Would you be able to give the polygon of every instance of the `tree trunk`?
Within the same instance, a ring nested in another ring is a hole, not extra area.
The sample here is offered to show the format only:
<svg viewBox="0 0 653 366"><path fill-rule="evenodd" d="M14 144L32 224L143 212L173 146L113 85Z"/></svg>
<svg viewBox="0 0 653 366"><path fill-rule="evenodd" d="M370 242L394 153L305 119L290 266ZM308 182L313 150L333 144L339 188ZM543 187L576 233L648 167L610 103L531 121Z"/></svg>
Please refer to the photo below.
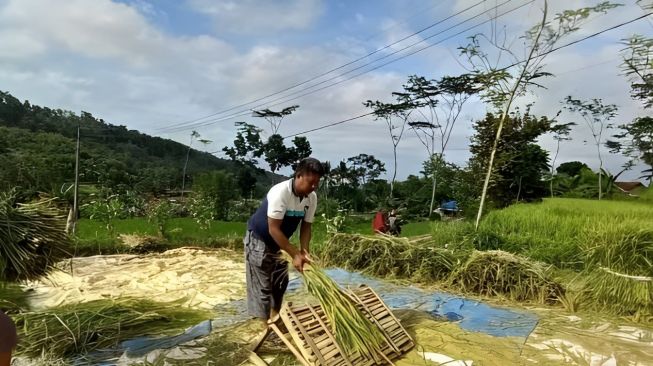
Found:
<svg viewBox="0 0 653 366"><path fill-rule="evenodd" d="M435 168L435 163L433 159L433 156L431 156L431 165L433 170L432 185L432 192L430 205L429 216L430 219L434 209L434 202L436 189L437 181L437 174Z"/></svg>
<svg viewBox="0 0 653 366"><path fill-rule="evenodd" d="M600 149L600 144L597 144L597 149L599 160L600 165L599 166L599 178L598 182L599 186L599 200L603 199L602 198L602 175L603 171L602 166L602 159Z"/></svg>
<svg viewBox="0 0 653 366"><path fill-rule="evenodd" d="M189 144L189 146L186 157L182 175L182 179L181 198L183 199L185 187L185 183L187 164L188 164L190 151L191 150L192 138L191 140L191 144Z"/></svg>
<svg viewBox="0 0 653 366"><path fill-rule="evenodd" d="M525 75L528 66L533 57L537 45L539 41L539 39L546 24L547 6L547 2L545 1L544 13L541 25L539 30L524 66L509 96L505 109L503 110L495 138L488 165L488 168L485 179L482 192L481 200L477 214L475 225L475 229L478 229L483 211L486 196L498 144L500 140L502 129L506 118L507 118L510 108L520 84Z"/></svg>
<svg viewBox="0 0 653 366"><path fill-rule="evenodd" d="M522 181L523 177L520 176L518 185L517 200L516 198L517 204L520 200L520 196L522 185Z"/></svg>
<svg viewBox="0 0 653 366"><path fill-rule="evenodd" d="M553 183L555 167L555 162L557 159L558 153L559 155L560 140L558 140L557 145L556 153L553 158L551 168L550 187L551 198L555 197L554 196L553 187Z"/></svg>
<svg viewBox="0 0 653 366"><path fill-rule="evenodd" d="M394 167L393 176L391 182L390 198L393 198L394 185L397 173L397 147L395 144L393 148L394 162Z"/></svg>

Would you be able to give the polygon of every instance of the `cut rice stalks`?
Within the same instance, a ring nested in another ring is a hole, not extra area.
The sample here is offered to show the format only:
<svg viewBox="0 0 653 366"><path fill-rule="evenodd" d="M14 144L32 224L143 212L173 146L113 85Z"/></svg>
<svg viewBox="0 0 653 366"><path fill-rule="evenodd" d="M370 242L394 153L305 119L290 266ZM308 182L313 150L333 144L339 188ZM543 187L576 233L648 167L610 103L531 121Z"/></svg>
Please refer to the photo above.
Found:
<svg viewBox="0 0 653 366"><path fill-rule="evenodd" d="M357 353L379 361L383 360L391 364L382 351L386 342L385 338L378 327L371 322L359 309L351 298L320 268L314 264L304 264L303 276L308 292L318 300L328 319L334 334L339 345L353 354Z"/></svg>
<svg viewBox="0 0 653 366"><path fill-rule="evenodd" d="M321 250L321 257L326 264L342 267L351 270L359 270L373 275L385 277L411 277L417 281L429 282L443 280L447 278L457 262L464 260L467 253L460 251L455 253L451 250L433 245L432 237L428 235L411 238L382 235L334 234Z"/></svg>
<svg viewBox="0 0 653 366"><path fill-rule="evenodd" d="M17 353L35 358L46 352L58 357L67 357L83 354L100 349L116 347L121 341L144 335L165 335L210 318L210 313L180 307L181 302L159 303L140 299L118 300L98 300L85 303L63 306L40 312L20 313L12 316L19 332L20 340Z"/></svg>
<svg viewBox="0 0 653 366"><path fill-rule="evenodd" d="M512 300L518 301L533 300L543 303L554 303L564 292L563 286L551 279L546 266L539 262L533 261L521 256L498 250L492 251L475 251L466 262L453 273L450 279L450 283L462 290L486 296L506 296Z"/></svg>

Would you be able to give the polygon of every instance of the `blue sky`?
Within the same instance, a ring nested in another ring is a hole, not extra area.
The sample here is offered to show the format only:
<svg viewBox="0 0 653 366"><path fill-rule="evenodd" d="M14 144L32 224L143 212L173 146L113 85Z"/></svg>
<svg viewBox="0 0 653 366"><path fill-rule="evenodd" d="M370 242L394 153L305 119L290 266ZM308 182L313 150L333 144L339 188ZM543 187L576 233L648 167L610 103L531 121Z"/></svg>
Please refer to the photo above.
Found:
<svg viewBox="0 0 653 366"><path fill-rule="evenodd" d="M88 111L108 122L186 143L193 128L213 143L198 148L217 152L234 139L236 121L245 120L266 128L265 122L246 116L221 120L205 119L206 125L173 131L164 127L202 117L262 97L354 60L477 3L478 5L421 34L375 54L372 60L439 32L444 32L416 46L433 45L427 50L316 93L271 108L276 109L299 103L300 110L285 120L279 133L288 135L368 112L361 104L368 99L390 101L392 92L399 90L409 75L416 74L431 78L464 73L465 60L458 56L458 50L474 32L489 32L487 25L443 41L458 31L488 19L491 9L507 0L396 1L258 0L225 1L211 0L0 0L0 88L32 103L75 111ZM638 104L629 98L628 82L619 72L621 40L634 33L652 34L653 22L650 17L547 56L547 70L558 76L544 81L546 87L517 100L517 106L533 102L535 114L554 115L566 94L581 98L601 98L620 107L618 125L644 113ZM372 154L385 161L390 174L392 150L388 133L379 122L364 118L307 135L317 158L334 162L362 153ZM516 53L524 53L518 37L540 19L543 1L509 0L499 11L521 7L496 21L497 29L504 29ZM472 120L482 118L488 106L473 99L466 106L452 136L447 159L458 164L466 163ZM594 16L562 44L644 14L633 0L605 15ZM414 135L408 130L399 147L399 178L418 173L427 153ZM572 134L575 142L563 144L557 163L580 159L596 169L599 162L591 145L583 143L591 136L581 123ZM550 13L599 3L587 0L549 0ZM606 154L605 164L613 172L618 171L625 158ZM315 81L322 81L370 61L368 58ZM551 152L555 146L552 137L544 136L539 143ZM272 97L245 107L270 106ZM563 114L564 119L582 122L573 115ZM467 19L467 24L445 31L450 27ZM637 177L638 168L625 177Z"/></svg>

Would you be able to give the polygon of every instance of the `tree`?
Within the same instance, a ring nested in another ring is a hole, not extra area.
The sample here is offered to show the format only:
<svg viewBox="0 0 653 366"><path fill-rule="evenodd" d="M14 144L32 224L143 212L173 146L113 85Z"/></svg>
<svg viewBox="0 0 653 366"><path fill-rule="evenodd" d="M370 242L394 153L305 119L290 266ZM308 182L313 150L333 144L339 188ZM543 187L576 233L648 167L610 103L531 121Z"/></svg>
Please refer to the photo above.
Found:
<svg viewBox="0 0 653 366"><path fill-rule="evenodd" d="M287 107L281 110L276 112L269 109L265 109L252 112L252 117L263 118L269 123L271 132L270 135L278 134L278 131L282 122L285 117L291 114L299 108L299 105L292 105L294 106Z"/></svg>
<svg viewBox="0 0 653 366"><path fill-rule="evenodd" d="M568 95L565 100L565 108L572 112L578 113L582 116L585 123L592 135L597 152L597 156L599 160L599 172L603 171L603 161L601 151L601 147L603 143L604 132L614 126L609 122L617 116L617 106L613 104L603 104L602 99L593 99L590 101L585 101L574 99ZM598 183L599 191L599 195L598 199L602 200L602 174L599 173L599 179Z"/></svg>
<svg viewBox="0 0 653 366"><path fill-rule="evenodd" d="M363 154L359 154L359 155L348 158L347 161L351 166L352 176L357 185L364 185L369 181L378 178L382 173L386 171L384 163L377 159L373 155Z"/></svg>
<svg viewBox="0 0 653 366"><path fill-rule="evenodd" d="M300 160L304 158L309 157L312 152L310 144L306 137L295 137L292 142L294 146L288 147L284 144L284 138L280 135L276 134L271 136L263 146L263 150L264 158L273 173L286 166L293 166Z"/></svg>
<svg viewBox="0 0 653 366"><path fill-rule="evenodd" d="M233 147L225 147L222 149L229 158L235 162L253 167L257 165L258 163L257 159L263 155L263 143L261 139L261 129L245 122L236 122L235 124L238 128Z"/></svg>
<svg viewBox="0 0 653 366"><path fill-rule="evenodd" d="M182 177L181 198L183 199L184 192L185 188L186 176L186 170L190 154L192 144L194 140L196 140L206 145L207 144L211 142L210 140L202 139L200 139L200 134L196 131L192 130L190 137L190 143L189 143L185 161L185 163L183 168Z"/></svg>
<svg viewBox="0 0 653 366"><path fill-rule="evenodd" d="M621 125L618 127L624 131L613 136L621 140L613 141L607 141L606 146L613 152L621 152L635 160L641 161L651 168L642 171L643 175L639 178L649 179L649 184L653 179L653 117L637 117L632 123L625 125Z"/></svg>
<svg viewBox="0 0 653 366"><path fill-rule="evenodd" d="M200 174L196 177L194 185L194 193L207 207L212 214L212 219L227 220L229 211L230 201L239 198L239 190L236 181L232 175L224 171L213 171Z"/></svg>
<svg viewBox="0 0 653 366"><path fill-rule="evenodd" d="M641 101L645 109L653 108L653 38L635 34L625 41L626 48L622 52L623 59L622 70L631 82L631 98ZM608 141L607 145L613 152L620 151L633 160L640 160L651 167L643 171L643 178L649 179L649 183L653 181L653 119L649 116L637 117L631 124L618 126L625 132L613 136L621 140L615 141ZM643 1L636 1L646 11L653 9L653 3L642 5Z"/></svg>
<svg viewBox="0 0 653 366"><path fill-rule="evenodd" d="M622 68L623 72L629 79L631 83L631 95L633 99L640 100L646 109L653 107L653 38L649 38L636 34L624 41L626 47L622 52L623 59Z"/></svg>
<svg viewBox="0 0 653 366"><path fill-rule="evenodd" d="M390 197L393 197L394 184L396 179L397 169L397 148L402 138L411 114L420 104L406 99L399 95L399 102L395 103L385 103L378 101L373 101L369 100L364 103L365 106L373 110L375 120L381 119L385 121L393 147L393 174L390 187Z"/></svg>
<svg viewBox="0 0 653 366"><path fill-rule="evenodd" d="M475 134L471 138L470 150L472 154L469 164L470 169L476 177L481 176L487 169L490 153L494 148L495 154L495 165L487 189L488 198L497 206L502 207L510 204L518 200L534 200L543 197L546 187L545 183L542 179L544 172L548 170L548 154L535 144L538 137L550 131L553 121L545 117L536 117L531 114L529 108L523 114L518 110L506 119L500 140L495 145L496 129L501 117L490 113L483 119L474 123Z"/></svg>
<svg viewBox="0 0 653 366"><path fill-rule="evenodd" d="M573 177L579 175L582 169L591 169L586 164L578 161L572 161L570 162L566 162L559 165L555 171L559 174L564 174L570 177Z"/></svg>
<svg viewBox="0 0 653 366"><path fill-rule="evenodd" d="M471 72L483 85L482 98L501 111L500 117L497 125L493 148L490 152L489 161L481 195L481 199L474 227L478 228L483 210L486 196L493 168L497 145L501 139L501 135L504 124L508 117L513 103L515 99L526 94L531 87L543 87L537 82L540 78L550 76L544 69L543 63L547 54L551 52L560 40L579 29L582 21L587 19L591 14L598 12L605 12L617 6L608 2L604 2L594 7L588 7L575 10L567 10L556 15L553 22L547 21L548 4L545 0L541 22L528 30L524 36L526 58L522 59L510 49L510 43L505 35L498 32L493 32L488 36L483 34L472 36L468 45L460 48L462 55L466 56L471 68ZM513 75L507 68L497 65L505 54L513 59L513 65L517 66L517 72ZM481 49L481 40L487 41L498 54L491 55Z"/></svg>
<svg viewBox="0 0 653 366"><path fill-rule="evenodd" d="M411 128L427 151L431 164L437 164L443 157L454 127L465 103L470 97L481 90L475 77L469 74L464 74L457 76L445 76L438 80L430 80L414 75L409 77L408 83L403 86L405 93L394 93L408 99L422 102L421 106L428 110L428 114L423 112L421 107L417 110L425 121L418 121L408 122ZM437 182L437 176L433 174L430 204L430 212L433 212ZM440 144L436 148L436 133L439 138ZM430 169L431 173L436 173L438 169Z"/></svg>
<svg viewBox="0 0 653 366"><path fill-rule="evenodd" d="M551 197L555 196L554 195L553 188L553 179L555 171L555 163L559 154L560 146L561 141L568 141L572 139L569 136L572 126L577 124L573 122L568 122L570 123L565 123L556 125L551 128L551 132L553 133L553 138L556 142L556 151L552 160L551 164L550 185L550 189ZM558 114L559 116L560 112L559 110Z"/></svg>

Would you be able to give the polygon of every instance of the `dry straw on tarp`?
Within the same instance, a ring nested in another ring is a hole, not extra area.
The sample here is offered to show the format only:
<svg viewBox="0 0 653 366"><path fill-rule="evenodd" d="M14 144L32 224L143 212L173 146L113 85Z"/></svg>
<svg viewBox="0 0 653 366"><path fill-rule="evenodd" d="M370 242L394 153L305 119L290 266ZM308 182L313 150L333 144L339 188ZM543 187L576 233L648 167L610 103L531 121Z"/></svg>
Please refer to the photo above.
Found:
<svg viewBox="0 0 653 366"><path fill-rule="evenodd" d="M19 313L13 316L20 338L18 353L37 358L43 352L59 357L82 354L99 349L115 347L123 340L146 335L164 335L176 330L180 330L189 325L195 324L210 317L208 313L179 307L181 302L159 303L140 299L118 300L98 300L86 303L63 306L38 312Z"/></svg>
<svg viewBox="0 0 653 366"><path fill-rule="evenodd" d="M318 300L328 319L337 342L347 352L352 354L359 353L374 359L384 359L382 351L385 339L379 328L363 315L354 302L321 268L314 264L306 264L304 267L303 276L308 292Z"/></svg>
<svg viewBox="0 0 653 366"><path fill-rule="evenodd" d="M514 301L534 300L543 303L552 303L557 301L558 297L562 295L564 291L562 286L551 279L546 266L542 263L533 261L521 256L502 251L495 250L493 251L474 251L468 260L451 275L450 283L463 291L489 296L505 296Z"/></svg>
<svg viewBox="0 0 653 366"><path fill-rule="evenodd" d="M57 210L51 200L41 200L33 203L25 204L18 203L15 191L0 193L0 282L5 281L13 282L17 281L34 280L49 272L57 262L69 256L70 242L65 230L65 219Z"/></svg>

